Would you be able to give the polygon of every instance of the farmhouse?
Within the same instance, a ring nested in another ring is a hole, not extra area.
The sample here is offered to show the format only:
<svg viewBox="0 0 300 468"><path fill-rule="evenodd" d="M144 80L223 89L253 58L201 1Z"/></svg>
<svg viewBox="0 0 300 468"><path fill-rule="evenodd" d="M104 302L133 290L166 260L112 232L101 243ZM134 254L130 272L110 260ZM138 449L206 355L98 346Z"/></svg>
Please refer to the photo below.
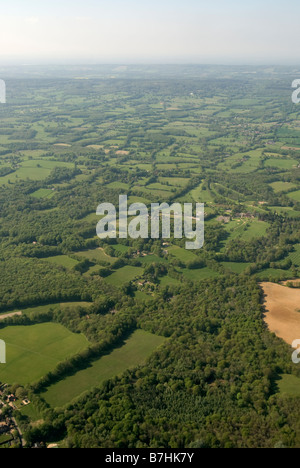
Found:
<svg viewBox="0 0 300 468"><path fill-rule="evenodd" d="M228 216L219 216L217 219L218 222L222 222L226 224L230 222L230 217Z"/></svg>
<svg viewBox="0 0 300 468"><path fill-rule="evenodd" d="M255 217L252 213L248 212L244 213L238 213L235 215L239 218L243 218L254 219Z"/></svg>

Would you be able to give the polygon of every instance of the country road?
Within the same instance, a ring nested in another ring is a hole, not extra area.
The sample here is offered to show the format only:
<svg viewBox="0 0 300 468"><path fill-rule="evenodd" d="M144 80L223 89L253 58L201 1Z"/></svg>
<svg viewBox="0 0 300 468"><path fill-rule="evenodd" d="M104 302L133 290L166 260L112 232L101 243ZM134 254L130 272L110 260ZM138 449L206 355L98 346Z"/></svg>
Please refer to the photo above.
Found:
<svg viewBox="0 0 300 468"><path fill-rule="evenodd" d="M21 444L21 448L24 448L26 444L26 442L24 438L23 439L23 434L17 423L16 419L13 416L11 419L13 422L17 431L18 431Z"/></svg>

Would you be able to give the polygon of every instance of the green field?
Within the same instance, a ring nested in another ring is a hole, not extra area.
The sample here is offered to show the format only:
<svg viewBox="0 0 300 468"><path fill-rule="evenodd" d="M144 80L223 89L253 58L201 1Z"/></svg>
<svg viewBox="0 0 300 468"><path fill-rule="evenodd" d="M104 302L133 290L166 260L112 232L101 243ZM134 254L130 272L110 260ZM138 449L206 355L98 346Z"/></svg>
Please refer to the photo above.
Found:
<svg viewBox="0 0 300 468"><path fill-rule="evenodd" d="M144 272L143 268L128 265L123 267L116 271L106 278L105 277L105 281L109 284L119 287L130 281L134 280L134 279L139 277L142 276L143 272Z"/></svg>
<svg viewBox="0 0 300 468"><path fill-rule="evenodd" d="M28 180L26 179L35 180L42 180L49 176L52 170L57 167L63 167L72 168L75 166L71 163L51 160L45 159L38 159L36 160L32 159L28 159L21 162L20 167L13 173L1 178L0 184L6 184L10 182L15 182L19 180Z"/></svg>
<svg viewBox="0 0 300 468"><path fill-rule="evenodd" d="M150 254L152 255L143 256L145 257L140 257L139 260L143 265L155 263L165 263L168 261L163 257L159 257L156 255Z"/></svg>
<svg viewBox="0 0 300 468"><path fill-rule="evenodd" d="M256 170L262 158L262 152L261 148L256 150L252 150L248 152L244 153L238 153L230 156L226 158L224 162L220 163L218 167L222 170L229 170L234 173L250 173Z"/></svg>
<svg viewBox="0 0 300 468"><path fill-rule="evenodd" d="M6 364L1 365L0 370L0 381L7 383L18 383L24 385L38 380L49 371L54 370L58 363L88 347L88 342L84 335L71 333L68 329L57 323L44 323L40 324L27 326L9 326L0 330L0 338L5 341L7 350Z"/></svg>
<svg viewBox="0 0 300 468"><path fill-rule="evenodd" d="M135 299L142 302L151 300L154 297L148 294L143 291L138 291L140 290L136 291L135 291L134 295Z"/></svg>
<svg viewBox="0 0 300 468"><path fill-rule="evenodd" d="M114 263L115 259L106 254L103 249L99 248L96 249L88 250L80 252L76 252L76 255L80 257L86 258L91 261L95 261L106 262L111 264Z"/></svg>
<svg viewBox="0 0 300 468"><path fill-rule="evenodd" d="M189 181L189 179L188 178L172 177L173 178L167 177L160 177L159 180L162 184L168 184L172 187L183 187L187 185Z"/></svg>
<svg viewBox="0 0 300 468"><path fill-rule="evenodd" d="M239 238L243 240L248 241L255 238L263 237L266 233L269 226L267 222L255 220L238 219L240 220L235 220L231 221L223 227L228 231L229 235L227 241L234 239Z"/></svg>
<svg viewBox="0 0 300 468"><path fill-rule="evenodd" d="M298 202L300 202L300 190L297 191L293 192L292 192L288 194L289 198Z"/></svg>
<svg viewBox="0 0 300 468"><path fill-rule="evenodd" d="M60 407L65 405L85 392L96 386L100 386L103 382L121 374L128 368L141 365L157 347L164 343L165 338L151 334L141 330L137 330L126 340L124 345L114 350L109 354L95 361L86 369L79 371L75 375L68 377L54 385L50 386L48 390L41 396L53 407Z"/></svg>
<svg viewBox="0 0 300 468"><path fill-rule="evenodd" d="M295 396L300 397L300 378L296 377L297 376L286 374L284 374L280 376L280 377L276 382L279 391L281 395Z"/></svg>
<svg viewBox="0 0 300 468"><path fill-rule="evenodd" d="M129 189L129 184L124 183L120 182L113 182L107 185L108 188L128 191Z"/></svg>
<svg viewBox="0 0 300 468"><path fill-rule="evenodd" d="M300 244L296 244L295 246L294 244L294 251L290 253L288 257L289 257L295 266L300 267Z"/></svg>
<svg viewBox="0 0 300 468"><path fill-rule="evenodd" d="M178 286L180 285L180 281L178 279L170 277L170 276L167 275L160 278L160 284L162 287L169 286Z"/></svg>
<svg viewBox="0 0 300 468"><path fill-rule="evenodd" d="M160 183L153 183L149 185L148 184L147 189L152 191L153 190L171 191L172 191L172 186L166 185L164 185Z"/></svg>
<svg viewBox="0 0 300 468"><path fill-rule="evenodd" d="M206 279L215 278L219 276L219 273L212 270L210 268L204 267L205 268L197 269L187 269L183 270L183 275L186 280L193 281L201 281Z"/></svg>
<svg viewBox="0 0 300 468"><path fill-rule="evenodd" d="M269 158L265 163L265 167L275 167L281 169L291 169L296 166L297 166L298 162L298 161L293 159L275 158Z"/></svg>
<svg viewBox="0 0 300 468"><path fill-rule="evenodd" d="M129 249L129 247L125 245L119 244L113 246L114 250L122 254L127 253Z"/></svg>
<svg viewBox="0 0 300 468"><path fill-rule="evenodd" d="M8 442L12 440L13 440L13 436L9 433L5 433L7 434L1 434L0 437L0 445L3 445Z"/></svg>
<svg viewBox="0 0 300 468"><path fill-rule="evenodd" d="M299 218L300 216L300 211L294 210L294 208L292 207L287 207L269 206L270 210L279 214L292 218Z"/></svg>
<svg viewBox="0 0 300 468"><path fill-rule="evenodd" d="M289 270L276 269L272 268L267 268L255 274L255 276L258 280L267 281L275 281L279 279L289 279L293 278L293 273Z"/></svg>
<svg viewBox="0 0 300 468"><path fill-rule="evenodd" d="M77 265L78 263L78 261L73 259L66 255L59 255L57 256L45 258L45 260L51 263L70 269Z"/></svg>
<svg viewBox="0 0 300 468"><path fill-rule="evenodd" d="M25 406L23 406L20 410L21 414L30 418L30 420L34 422L39 420L42 419L40 414L36 407L31 403L29 405Z"/></svg>
<svg viewBox="0 0 300 468"><path fill-rule="evenodd" d="M239 274L241 273L252 264L248 263L244 263L232 262L221 262L222 265L226 268L230 270L235 273Z"/></svg>
<svg viewBox="0 0 300 468"><path fill-rule="evenodd" d="M168 250L169 254L175 257L179 260L185 263L188 262L193 261L198 259L198 257L193 253L189 250L187 250L178 246L171 246Z"/></svg>
<svg viewBox="0 0 300 468"><path fill-rule="evenodd" d="M51 189L40 189L35 192L31 194L32 197L40 199L47 198L51 198L54 196L55 192Z"/></svg>
<svg viewBox="0 0 300 468"><path fill-rule="evenodd" d="M160 200L168 200L170 196L170 192L171 191L163 189L165 190L151 188L145 187L138 187L136 186L132 189L133 193L140 192L142 192L145 196L148 199L153 200L153 196ZM162 186L164 187L168 188L166 186Z"/></svg>
<svg viewBox="0 0 300 468"><path fill-rule="evenodd" d="M297 187L294 183L278 181L279 182L274 182L270 184L276 194L277 193L287 191L293 188L295 188Z"/></svg>

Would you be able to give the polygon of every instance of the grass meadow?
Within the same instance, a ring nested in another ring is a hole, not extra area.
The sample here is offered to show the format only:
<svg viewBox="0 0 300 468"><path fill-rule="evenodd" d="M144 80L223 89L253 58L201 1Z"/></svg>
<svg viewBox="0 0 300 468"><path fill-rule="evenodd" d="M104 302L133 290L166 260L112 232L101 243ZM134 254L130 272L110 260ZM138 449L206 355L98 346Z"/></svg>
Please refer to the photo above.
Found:
<svg viewBox="0 0 300 468"><path fill-rule="evenodd" d="M165 339L164 337L157 336L142 330L136 330L125 342L122 346L113 350L110 354L106 355L95 361L87 368L76 373L49 387L47 391L41 395L52 407L62 407L92 388L100 385L105 381L122 374L126 369L140 365L145 361L156 348L164 343Z"/></svg>
<svg viewBox="0 0 300 468"><path fill-rule="evenodd" d="M144 271L143 268L128 265L116 271L106 278L105 279L106 282L111 285L119 287L124 285L124 284L137 278L140 276L142 276Z"/></svg>
<svg viewBox="0 0 300 468"><path fill-rule="evenodd" d="M38 380L44 375L55 368L58 363L88 347L88 340L81 334L74 334L60 324L50 323L45 323L27 326L12 326L4 328L0 330L0 338L5 341L7 354L6 359L7 363L0 366L0 381L5 382L10 384L17 383L24 385Z"/></svg>
<svg viewBox="0 0 300 468"><path fill-rule="evenodd" d="M300 380L297 376L286 374L284 374L280 376L280 377L277 381L277 386L280 394L290 396L294 396L300 397Z"/></svg>

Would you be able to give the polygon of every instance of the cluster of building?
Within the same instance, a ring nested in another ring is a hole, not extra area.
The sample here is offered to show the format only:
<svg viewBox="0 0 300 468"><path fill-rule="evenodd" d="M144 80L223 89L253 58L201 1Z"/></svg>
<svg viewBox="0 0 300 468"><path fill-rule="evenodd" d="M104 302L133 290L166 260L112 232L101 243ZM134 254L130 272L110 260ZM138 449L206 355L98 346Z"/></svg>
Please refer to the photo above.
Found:
<svg viewBox="0 0 300 468"><path fill-rule="evenodd" d="M17 427L17 423L13 416L12 410L20 409L16 406L25 406L31 403L27 398L20 402L14 393L10 393L8 387L5 383L4 385L0 386L0 445L11 446L16 446L21 442L21 438L19 428Z"/></svg>
<svg viewBox="0 0 300 468"><path fill-rule="evenodd" d="M245 212L247 213L236 213L234 216L234 218L247 219L255 219L255 215L254 214L250 212ZM227 224L233 219L231 215L227 214L225 215L224 215L217 217L217 221L223 223Z"/></svg>
<svg viewBox="0 0 300 468"><path fill-rule="evenodd" d="M7 445L11 446L15 439L15 426L13 422L9 417L3 418L3 420L1 420L1 415L0 418L0 446L3 445Z"/></svg>

